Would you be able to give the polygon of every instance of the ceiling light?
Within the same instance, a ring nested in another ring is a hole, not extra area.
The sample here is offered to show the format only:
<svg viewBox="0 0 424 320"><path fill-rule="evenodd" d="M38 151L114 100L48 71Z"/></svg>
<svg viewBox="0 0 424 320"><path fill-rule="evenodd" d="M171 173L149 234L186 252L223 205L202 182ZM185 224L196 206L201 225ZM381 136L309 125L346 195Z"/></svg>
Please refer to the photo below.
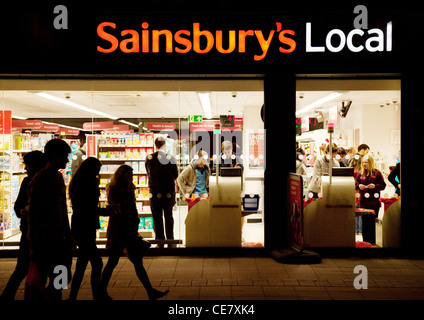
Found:
<svg viewBox="0 0 424 320"><path fill-rule="evenodd" d="M93 113L113 120L117 120L119 118L114 116L86 107L73 102L65 99L59 98L43 92L37 92L39 93L34 93L38 96L48 99L52 101L58 102L69 106L75 108L91 113Z"/></svg>
<svg viewBox="0 0 424 320"><path fill-rule="evenodd" d="M199 92L197 93L202 106L202 108L204 112L205 118L212 118L211 104L210 99L210 94L208 93L201 93Z"/></svg>
<svg viewBox="0 0 424 320"><path fill-rule="evenodd" d="M12 118L21 120L25 120L28 118L26 117L19 116L15 115L12 115Z"/></svg>
<svg viewBox="0 0 424 320"><path fill-rule="evenodd" d="M124 123L132 126L138 128L139 126L137 124L133 123L130 122L125 120L119 119L118 121L122 123Z"/></svg>
<svg viewBox="0 0 424 320"><path fill-rule="evenodd" d="M342 95L344 93L334 92L329 95L316 101L311 104L308 105L296 112L296 116L297 116L302 113L304 113L322 104L332 100Z"/></svg>

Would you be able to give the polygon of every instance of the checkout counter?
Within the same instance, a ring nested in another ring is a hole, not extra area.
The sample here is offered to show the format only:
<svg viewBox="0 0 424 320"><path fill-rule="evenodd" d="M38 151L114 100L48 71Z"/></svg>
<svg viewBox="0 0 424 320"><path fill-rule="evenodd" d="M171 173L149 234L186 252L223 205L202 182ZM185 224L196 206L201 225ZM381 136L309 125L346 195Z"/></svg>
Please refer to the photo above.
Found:
<svg viewBox="0 0 424 320"><path fill-rule="evenodd" d="M241 203L242 179L241 168L221 168L219 176L210 176L209 185L209 199L199 201L189 210L185 221L186 227L186 247L241 247L241 225L242 207Z"/></svg>
<svg viewBox="0 0 424 320"><path fill-rule="evenodd" d="M356 243L355 238L355 183L353 175L353 168L333 168L331 180L329 176L322 176L321 192L322 198L308 204L304 209L304 243L305 247L335 247L354 248Z"/></svg>

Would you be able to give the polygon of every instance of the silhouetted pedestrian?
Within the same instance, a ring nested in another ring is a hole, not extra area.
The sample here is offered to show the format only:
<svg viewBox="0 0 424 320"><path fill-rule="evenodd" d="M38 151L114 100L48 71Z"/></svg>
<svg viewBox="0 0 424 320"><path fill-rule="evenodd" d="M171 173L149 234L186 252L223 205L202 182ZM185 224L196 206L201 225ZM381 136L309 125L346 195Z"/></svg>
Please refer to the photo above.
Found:
<svg viewBox="0 0 424 320"><path fill-rule="evenodd" d="M99 251L96 245L96 230L100 228L99 218L99 214L106 215L106 209L102 209L98 207L100 193L98 176L102 163L96 158L90 157L81 163L78 169L74 174L69 186L69 195L71 200L73 215L72 214L71 230L75 241L78 246L78 256L71 286L69 299L75 301L89 260L92 268L91 273L91 285L93 297L96 300L102 298L100 290L100 281L103 265L102 259Z"/></svg>
<svg viewBox="0 0 424 320"><path fill-rule="evenodd" d="M18 288L22 281L27 275L30 262L30 254L29 245L27 237L28 227L27 217L28 193L28 185L37 172L46 166L46 159L44 154L40 151L33 151L24 155L23 160L27 174L27 176L22 181L18 195L14 205L14 210L18 218L21 219L20 223L21 237L20 241L16 267L5 288L0 299L9 300L13 300L16 294Z"/></svg>
<svg viewBox="0 0 424 320"><path fill-rule="evenodd" d="M44 287L47 282L47 277L50 280L47 289L47 297L51 300L62 300L62 289L66 288L71 278L72 252L73 242L70 230L67 212L66 197L66 191L63 176L58 170L65 168L68 161L68 155L71 150L69 146L65 141L57 139L52 139L47 142L44 149L47 160L47 164L45 168L39 171L29 184L28 191L28 201L29 205L28 222L28 231L30 247L30 254L31 262L35 262L41 277L41 286ZM40 297L25 297L29 299L36 299Z"/></svg>
<svg viewBox="0 0 424 320"><path fill-rule="evenodd" d="M109 259L103 271L101 282L103 290L106 291L109 281L122 253L125 252L131 262L133 263L137 276L146 290L150 300L156 300L166 295L170 290L162 292L153 288L143 264L143 243L148 244L143 240L141 240L138 232L139 220L135 199L135 187L133 181L133 169L127 165L121 165L116 171L107 187L108 204L111 208L107 232L107 242L106 246L109 251Z"/></svg>

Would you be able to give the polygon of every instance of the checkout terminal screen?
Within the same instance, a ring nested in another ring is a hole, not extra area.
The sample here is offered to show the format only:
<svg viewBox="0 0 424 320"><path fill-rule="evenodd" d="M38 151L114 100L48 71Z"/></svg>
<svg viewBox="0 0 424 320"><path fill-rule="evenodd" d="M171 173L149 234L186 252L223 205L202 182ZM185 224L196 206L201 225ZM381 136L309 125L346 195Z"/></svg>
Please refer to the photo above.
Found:
<svg viewBox="0 0 424 320"><path fill-rule="evenodd" d="M241 177L242 175L242 168L238 167L221 167L219 168L220 172L220 176L224 177L227 176L237 176Z"/></svg>

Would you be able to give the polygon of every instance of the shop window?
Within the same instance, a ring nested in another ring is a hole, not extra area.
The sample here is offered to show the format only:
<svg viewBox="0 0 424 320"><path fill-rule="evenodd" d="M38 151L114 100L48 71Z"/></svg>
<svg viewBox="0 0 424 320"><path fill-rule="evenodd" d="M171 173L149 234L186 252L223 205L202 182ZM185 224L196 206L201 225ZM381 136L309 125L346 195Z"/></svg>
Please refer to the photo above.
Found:
<svg viewBox="0 0 424 320"><path fill-rule="evenodd" d="M22 181L26 174L22 158L32 150L42 150L49 139L64 139L72 148L67 168L61 171L68 186L74 170L71 163L78 157L74 153L84 146L83 160L91 156L99 158L103 164L100 173L100 206L107 206L106 186L115 170L123 163L132 166L138 212L140 220L139 233L158 247L181 247L196 246L198 226L192 226L192 234L186 229L190 222L189 208L195 212L197 207L210 202L209 208L218 212L213 223L218 228L208 231L213 238L222 240L211 243L201 243L200 246L264 246L263 173L265 160L264 129L260 114L263 103L263 82L258 80L230 81L224 79L213 81L164 81L50 80L3 80L1 93L3 130L1 136L2 165L1 170L1 220L0 241L2 249L17 249L21 235L19 227L21 221L12 208ZM172 208L174 221L173 231L175 239L164 241L157 239L153 223L148 176L145 167L146 156L156 151L155 140L160 135L166 140L165 151L175 158L179 174L197 158L199 149L207 153L206 162L211 169L213 183L216 183L217 160L222 159L221 147L226 140L231 144L231 152L223 164L229 167L242 167L240 176L229 170L218 178L219 188L226 188L226 181L239 178L240 183L238 191L233 197L239 217L231 222L238 225L237 240L231 243L222 242L228 236L222 232L233 233L227 220L233 206L228 206L227 199L214 200L220 193L209 192L207 201L202 200L195 204L190 193L188 198L176 187L176 205ZM100 217L100 229L98 233L98 247L105 245L108 217ZM246 195L256 202L256 206L243 206ZM72 215L72 203L68 200L68 211L70 220Z"/></svg>
<svg viewBox="0 0 424 320"><path fill-rule="evenodd" d="M400 181L393 171L400 161L400 115L401 103L400 80L302 80L298 79L297 83L296 102L296 172L303 176L304 188L304 245L311 247L400 247L400 193L397 185ZM331 159L329 149L331 141L333 162L328 160ZM370 166L374 169L369 174L366 166Z"/></svg>

